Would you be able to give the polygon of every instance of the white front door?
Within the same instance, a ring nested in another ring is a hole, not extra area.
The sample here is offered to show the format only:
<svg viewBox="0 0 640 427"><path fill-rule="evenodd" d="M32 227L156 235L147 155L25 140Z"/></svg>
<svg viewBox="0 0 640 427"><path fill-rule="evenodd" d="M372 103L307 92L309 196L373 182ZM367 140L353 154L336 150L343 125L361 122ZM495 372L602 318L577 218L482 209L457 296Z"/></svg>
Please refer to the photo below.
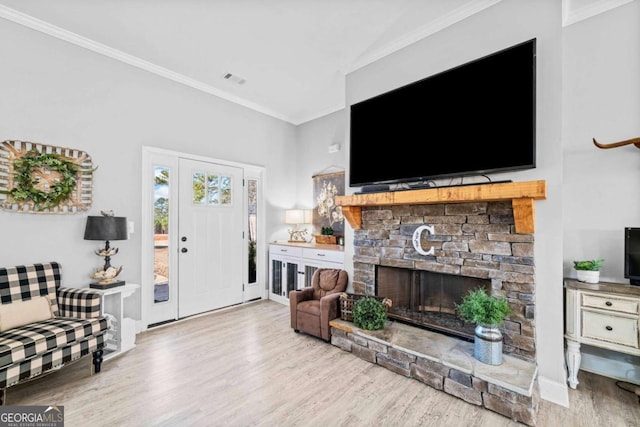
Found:
<svg viewBox="0 0 640 427"><path fill-rule="evenodd" d="M180 318L218 308L241 303L243 296L244 241L243 232L245 218L243 208L242 191L243 169L237 167L181 158L179 162L179 184L178 247L179 267L178 312Z"/></svg>

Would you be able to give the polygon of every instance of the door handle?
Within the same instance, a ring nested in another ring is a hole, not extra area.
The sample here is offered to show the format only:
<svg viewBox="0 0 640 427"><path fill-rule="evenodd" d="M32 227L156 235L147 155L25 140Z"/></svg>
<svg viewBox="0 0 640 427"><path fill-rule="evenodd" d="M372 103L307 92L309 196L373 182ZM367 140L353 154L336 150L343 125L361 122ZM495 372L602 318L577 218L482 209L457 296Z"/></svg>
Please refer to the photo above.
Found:
<svg viewBox="0 0 640 427"><path fill-rule="evenodd" d="M187 248L183 248L182 247L181 252L184 253L188 252L188 249Z"/></svg>

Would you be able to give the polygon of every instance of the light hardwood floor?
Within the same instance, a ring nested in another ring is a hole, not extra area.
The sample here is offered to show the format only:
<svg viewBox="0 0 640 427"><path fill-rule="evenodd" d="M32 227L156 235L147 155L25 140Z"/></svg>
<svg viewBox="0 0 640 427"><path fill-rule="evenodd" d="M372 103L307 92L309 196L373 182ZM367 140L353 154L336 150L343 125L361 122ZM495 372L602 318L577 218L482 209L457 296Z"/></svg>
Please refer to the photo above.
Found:
<svg viewBox="0 0 640 427"><path fill-rule="evenodd" d="M104 363L101 373L90 376L90 357L47 376L8 389L7 405L64 405L66 427L103 426L436 426L513 426L520 425L498 414L478 407L358 358L318 339L293 332L289 325L289 308L273 301L260 301L151 329L138 335L136 349ZM640 426L640 405L635 394L617 388L613 380L580 371L578 390L570 390L570 409L541 400L537 426L569 426Z"/></svg>

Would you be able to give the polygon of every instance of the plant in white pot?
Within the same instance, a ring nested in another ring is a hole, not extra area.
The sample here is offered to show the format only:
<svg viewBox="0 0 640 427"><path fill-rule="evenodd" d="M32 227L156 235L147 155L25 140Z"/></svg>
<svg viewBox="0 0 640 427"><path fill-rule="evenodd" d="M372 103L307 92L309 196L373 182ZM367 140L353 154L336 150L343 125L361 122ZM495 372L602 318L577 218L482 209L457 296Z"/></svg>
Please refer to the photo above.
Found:
<svg viewBox="0 0 640 427"><path fill-rule="evenodd" d="M605 260L601 258L599 259L577 261L573 261L577 276L578 281L589 283L598 283L599 281L600 271L602 264Z"/></svg>
<svg viewBox="0 0 640 427"><path fill-rule="evenodd" d="M502 353L503 337L501 332L498 327L512 311L506 298L491 296L481 287L464 295L462 303L456 306L461 318L469 322L476 323L474 343L474 357L481 362L492 365L500 365L502 362Z"/></svg>

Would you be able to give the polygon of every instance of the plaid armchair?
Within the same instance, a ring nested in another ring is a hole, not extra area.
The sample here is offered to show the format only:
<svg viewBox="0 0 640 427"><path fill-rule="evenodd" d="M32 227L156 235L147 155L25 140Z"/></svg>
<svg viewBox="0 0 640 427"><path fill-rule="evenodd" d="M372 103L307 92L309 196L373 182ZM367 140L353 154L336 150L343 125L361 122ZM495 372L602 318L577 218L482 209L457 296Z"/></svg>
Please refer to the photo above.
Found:
<svg viewBox="0 0 640 427"><path fill-rule="evenodd" d="M94 373L100 372L105 336L108 328L107 319L101 312L101 292L91 289L60 288L61 270L58 262L0 268L0 404L4 404L6 388L61 367L65 364L79 359L89 354L93 354Z"/></svg>

